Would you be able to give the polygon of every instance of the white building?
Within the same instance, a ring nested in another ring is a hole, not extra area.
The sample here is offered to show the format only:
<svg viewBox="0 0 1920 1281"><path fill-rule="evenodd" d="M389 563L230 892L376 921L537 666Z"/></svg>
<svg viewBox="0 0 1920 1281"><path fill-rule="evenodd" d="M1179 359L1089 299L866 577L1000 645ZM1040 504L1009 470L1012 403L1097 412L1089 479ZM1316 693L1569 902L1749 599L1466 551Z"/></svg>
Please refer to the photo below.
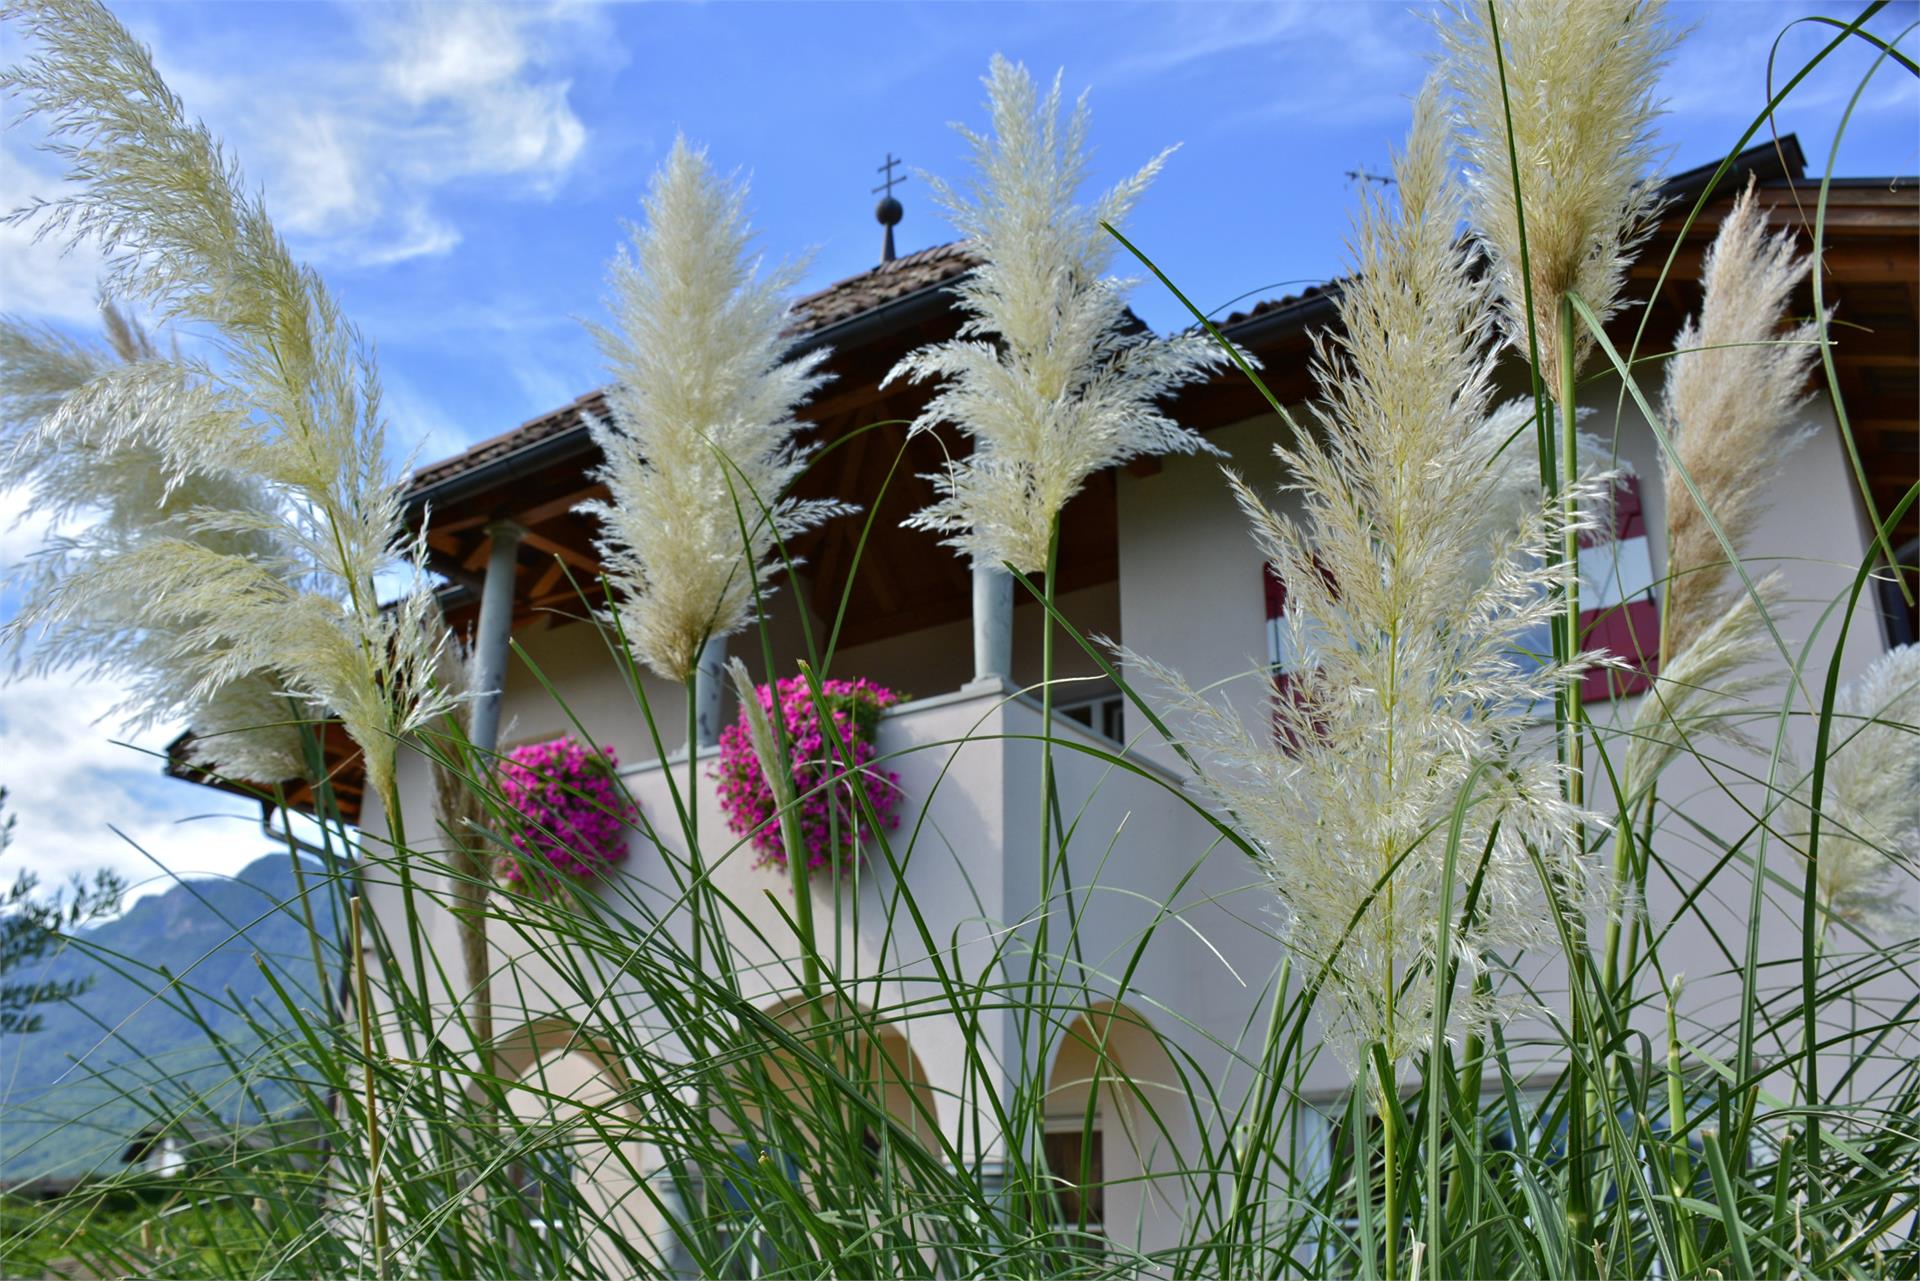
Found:
<svg viewBox="0 0 1920 1281"><path fill-rule="evenodd" d="M851 593L830 675L867 677L912 695L884 718L878 746L901 776L907 820L896 840L929 933L965 973L985 971L1007 925L1030 919L1036 904L1040 708L1020 692L1039 679L1040 608L1023 599L1011 608L1011 659L995 653L963 560L899 520L928 502L943 443L927 436L908 442L858 572L847 585L861 520L838 520L802 540L804 591L781 590L770 606L778 669L788 675L801 654L800 610L824 637L844 590ZM1183 770L1082 651L1060 646L1057 737L1128 758L1132 772L1075 749L1056 753L1063 813L1077 816L1070 894L1090 982L1130 1014L1111 1025L1111 1051L1131 1077L1179 1088L1173 1062L1130 1021L1151 1023L1165 1043L1224 1080L1279 964L1270 899L1256 871L1181 794ZM620 670L581 610L569 576L595 573L594 527L575 505L603 492L587 478L598 459L582 420L598 406L595 393L415 473L413 512L432 512L428 540L459 626L473 625L484 592L510 608L512 636L598 743L609 745L666 848L638 842L619 872L628 892L666 902L665 860L680 858L666 774ZM1079 629L1154 655L1201 686L1220 680L1251 726L1265 721L1272 596L1257 552L1212 460L1175 456L1099 475L1064 517L1061 608ZM1827 299L1839 306L1835 366L1865 473L1884 513L1916 479L1916 187L1877 179L1834 183L1826 214ZM835 378L806 413L825 443L875 421L911 419L925 392L877 384L901 354L957 326L946 287L970 265L955 245L914 252L809 297L801 308L803 342L831 347ZM1828 395L1820 390L1806 412L1817 434L1794 458L1765 521L1742 551L1751 565L1781 568L1791 585L1782 629L1796 646L1870 553L1869 523ZM1780 226L1803 226L1817 197L1792 138L1745 153L1687 237L1667 281L1655 290L1665 252L1713 167L1674 179L1671 213L1629 286L1651 313L1639 351L1666 351L1682 316L1698 308L1700 253L1751 172ZM935 964L916 934L885 913L891 873L870 863L858 888L815 883L816 915L840 926L844 972L865 976L875 1009L910 1003ZM698 823L718 887L750 911L752 928L730 931L747 982L763 982L765 1007L784 1012L795 994L777 962L791 933L775 900L786 885L731 836L703 768ZM966 1033L956 1019L929 1017L881 1034L902 1125L925 1126L911 1091L944 1131L994 1156L965 1111L960 1071ZM625 1068L572 1043L568 1008L536 1009L495 984L503 1062L517 1071L543 1070L550 1090L586 1101L620 1087ZM1157 1245L1180 1210L1126 1175L1168 1156L1122 1097L1096 1104L1107 1227ZM1664 560L1662 475L1653 433L1611 377L1592 377L1582 397L1640 476L1645 528L1623 529L1625 554L1644 558L1637 608L1657 612ZM1279 478L1269 450L1284 427L1237 372L1182 395L1174 409L1270 494ZM1332 318L1337 283L1230 317L1223 331L1262 360L1270 386L1289 403L1308 397L1308 334ZM873 505L904 436L897 425L831 451L803 491ZM1744 828L1749 787L1681 763L1662 793L1706 830ZM502 747L575 731L540 681L517 659L504 678ZM1854 624L1838 657L1845 676L1913 633L1913 612L1883 592ZM1055 1164L1077 1168L1088 1073L1085 1043L1069 1036L1052 1070L1063 1134ZM1689 958L1691 1008L1707 1019L1736 987L1705 934L1672 944ZM686 723L683 690L647 676L646 691L670 753ZM423 760L403 755L402 792L416 834L434 810ZM1298 1086L1308 1098L1333 1100L1349 1083L1341 1064L1323 1054ZM494 950L521 967L516 992L539 992L543 968L495 929ZM1685 822L1662 824L1670 858L1713 857ZM985 1011L975 1033L1003 1055L1014 1052L1009 1016ZM439 911L428 922L437 955L459 955L453 920ZM1189 927L1156 929L1147 955L1131 955L1145 926L1170 907ZM594 1198L624 1197L623 1177L581 1174ZM1912 565L1916 524L1911 511L1895 537ZM394 891L375 888L375 910L398 922ZM1642 312L1632 308L1617 328L1624 349ZM1680 889L1654 884L1655 916ZM736 641L759 674L758 642ZM1767 938L1797 939L1786 918ZM1096 1028L1110 1006L1085 1012ZM349 770L341 794L357 803ZM1737 921L1746 904L1720 904Z"/></svg>

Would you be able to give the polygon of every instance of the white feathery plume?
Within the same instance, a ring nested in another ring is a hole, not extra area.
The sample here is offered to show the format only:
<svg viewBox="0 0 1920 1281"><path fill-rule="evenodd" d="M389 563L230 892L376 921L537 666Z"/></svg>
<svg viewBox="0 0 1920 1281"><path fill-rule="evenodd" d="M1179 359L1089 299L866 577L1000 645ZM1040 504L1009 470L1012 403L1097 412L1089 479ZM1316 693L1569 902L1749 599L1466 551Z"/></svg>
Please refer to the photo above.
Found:
<svg viewBox="0 0 1920 1281"><path fill-rule="evenodd" d="M1668 645L1677 654L1729 606L1732 571L1723 548L1680 476L1683 466L1730 541L1737 546L1755 527L1786 457L1812 434L1800 417L1811 396L1806 380L1817 355L1818 321L1786 325L1793 290L1806 278L1810 260L1797 252L1792 231L1769 234L1766 214L1751 183L1727 216L1704 261L1702 313L1684 324L1667 365L1662 411L1677 457L1667 459L1665 481L1669 580L1666 599Z"/></svg>
<svg viewBox="0 0 1920 1281"><path fill-rule="evenodd" d="M134 687L113 710L140 727L184 715L191 731L190 754L195 762L224 777L276 784L306 772L296 709L267 672L244 673L209 693L196 694L192 663L182 661L177 630L154 627L144 611L145 598L99 599L85 611L61 599L67 583L148 538L183 538L238 556L271 557L272 538L264 532L223 533L197 531L194 516L203 509L268 511L264 488L245 479L191 471L169 486L160 450L141 442L110 443L103 425L75 423L58 434L40 430L70 395L116 365L163 360L142 328L110 303L102 306L109 350L80 343L43 328L0 317L0 486L28 489L27 511L53 523L84 522L74 534L49 536L42 550L10 575L23 591L22 624L0 632L20 671L31 675L76 666L98 677L132 679Z"/></svg>
<svg viewBox="0 0 1920 1281"><path fill-rule="evenodd" d="M1481 531L1472 550L1480 568L1471 581L1480 582L1490 575L1501 536L1525 523L1546 499L1533 451L1536 406L1530 398L1515 398L1492 410L1475 430L1474 453L1483 458L1492 484L1482 503ZM1610 534L1612 528L1613 490L1596 484L1606 474L1616 477L1632 474L1631 465L1615 457L1611 443L1587 431L1578 432L1580 477L1589 484L1582 512L1600 534ZM1577 412L1583 420L1595 411L1584 407Z"/></svg>
<svg viewBox="0 0 1920 1281"><path fill-rule="evenodd" d="M1839 689L1835 700L1830 754L1823 786L1817 872L1821 911L1828 917L1882 930L1910 926L1920 915L1915 902L1920 899L1920 645L1908 644L1884 653L1859 677Z"/></svg>
<svg viewBox="0 0 1920 1281"><path fill-rule="evenodd" d="M1558 369L1560 302L1577 293L1603 321L1620 307L1620 291L1635 248L1651 229L1656 206L1654 122L1659 112L1654 95L1660 70L1676 38L1660 0L1499 0L1497 48L1484 4L1458 4L1440 30L1448 53L1443 67L1457 101L1459 137L1470 167L1469 202L1472 228L1488 255L1507 340L1523 359L1528 357L1527 286L1529 278L1541 370ZM1575 324L1578 363L1592 342L1583 323ZM1557 379L1547 373L1548 388L1557 395ZM1504 95L1498 53L1505 55Z"/></svg>
<svg viewBox="0 0 1920 1281"><path fill-rule="evenodd" d="M1777 571L1755 583L1760 602L1733 578L1732 565L1681 475L1690 476L1720 527L1736 545L1751 533L1767 506L1769 479L1779 475L1786 457L1811 434L1798 420L1809 398L1805 383L1817 350L1818 324L1811 320L1784 330L1793 291L1810 269L1788 232L1772 235L1751 183L1726 218L1705 258L1702 313L1684 324L1667 365L1662 411L1674 451L1665 460L1667 571L1662 669L1654 688L1636 711L1626 776L1635 794L1644 794L1689 738L1716 737L1739 744L1746 741L1736 726L1741 701L1772 683L1763 666L1772 646L1765 619L1784 599L1785 583Z"/></svg>
<svg viewBox="0 0 1920 1281"><path fill-rule="evenodd" d="M627 599L620 612L628 639L637 657L667 679L684 680L695 669L705 640L735 633L750 621L755 582L771 578L775 544L850 508L832 501L792 499L786 491L805 466L808 452L796 446L797 408L826 380L823 349L792 356L790 295L799 267L789 264L759 276L744 208L744 187L714 173L704 152L680 137L645 197L646 222L630 229L633 244L609 268L611 325L590 327L612 374L609 419L588 424L607 461L597 474L611 489L611 501L583 505L603 522L600 547L608 576Z"/></svg>
<svg viewBox="0 0 1920 1281"><path fill-rule="evenodd" d="M191 760L218 776L236 780L276 784L308 776L312 772L301 741L300 722L325 714L303 707L279 689L270 673L255 673L226 682L201 701L189 720Z"/></svg>
<svg viewBox="0 0 1920 1281"><path fill-rule="evenodd" d="M112 248L109 292L153 306L161 321L191 325L211 342L210 358L136 362L105 369L51 413L40 434L53 441L72 431L104 430L103 445L138 442L160 451L169 485L199 474L264 485L271 509L216 504L194 509L191 537L151 536L62 580L39 625L100 615L117 595L141 601L141 626L177 635L172 651L196 701L249 673L273 670L293 697L335 713L365 756L369 785L390 795L398 740L444 709L430 679L436 660L435 605L422 575L389 609L375 600L375 575L395 564L404 542L401 489L387 462L375 360L315 273L292 258L262 205L205 127L191 122L143 48L96 0L32 0L4 10L34 53L0 77L24 114L47 122L48 150L65 161L73 193L16 213L42 236L96 240ZM214 547L206 536L270 534L275 554L251 557Z"/></svg>
<svg viewBox="0 0 1920 1281"><path fill-rule="evenodd" d="M920 432L951 422L972 437L973 451L932 478L940 499L906 523L948 535L947 542L988 566L1007 562L1027 574L1045 571L1054 520L1092 474L1138 455L1217 451L1156 408L1159 398L1226 362L1217 342L1199 331L1158 339L1131 317L1124 300L1133 283L1105 276L1116 244L1101 223L1118 226L1167 159L1165 151L1088 207L1073 201L1086 172L1089 113L1084 95L1062 126L1060 76L1043 97L1025 68L996 55L985 78L993 127L991 137L956 126L969 143L978 177L965 191L930 180L979 265L953 289L967 318L955 340L921 347L898 363L886 378L942 379L942 385L913 425Z"/></svg>
<svg viewBox="0 0 1920 1281"><path fill-rule="evenodd" d="M1755 665L1769 650L1762 609L1770 612L1785 601L1785 578L1772 572L1755 582L1760 603L1743 591L1669 660L1663 661L1657 678L1636 710L1622 772L1632 802L1645 796L1672 761L1706 739L1757 749L1758 745L1741 727L1740 721L1758 710L1749 700L1777 682L1777 673Z"/></svg>
<svg viewBox="0 0 1920 1281"><path fill-rule="evenodd" d="M1288 586L1286 619L1301 659L1272 707L1275 735L1251 734L1234 712L1192 692L1147 660L1134 659L1172 685L1203 764L1202 780L1254 840L1283 909L1286 944L1326 980L1322 1001L1330 1041L1351 1066L1375 1043L1399 1061L1430 1042L1448 821L1467 778L1484 763L1465 822L1453 895L1454 954L1461 966L1455 1027L1489 1015L1468 988L1491 954L1525 945L1552 927L1531 849L1574 903L1597 902L1575 833L1581 815L1563 800L1563 771L1528 731L1535 707L1577 674L1578 664L1539 663L1520 652L1527 638L1557 613L1553 590L1567 571L1549 555L1565 532L1539 500L1509 505L1511 524L1489 531L1485 512L1503 499L1502 432L1488 426L1493 314L1456 237L1462 199L1449 176L1447 128L1434 82L1419 95L1406 151L1396 161L1398 211L1369 199L1356 222L1357 267L1340 300L1341 337L1321 340L1315 364L1318 430L1277 449L1305 511L1298 517L1274 513L1236 476L1231 481L1269 563ZM1613 478L1599 475L1579 488L1582 513L1599 505ZM1465 920L1467 890L1486 860L1479 898Z"/></svg>

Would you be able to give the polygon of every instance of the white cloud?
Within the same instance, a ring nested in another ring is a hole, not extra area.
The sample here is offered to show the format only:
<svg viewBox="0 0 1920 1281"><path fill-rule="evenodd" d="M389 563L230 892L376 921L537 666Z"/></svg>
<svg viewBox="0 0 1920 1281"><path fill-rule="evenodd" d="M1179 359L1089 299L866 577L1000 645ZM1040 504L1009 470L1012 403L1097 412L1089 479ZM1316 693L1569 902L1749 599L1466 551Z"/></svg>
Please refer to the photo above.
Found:
<svg viewBox="0 0 1920 1281"><path fill-rule="evenodd" d="M18 680L0 670L0 786L7 790L6 813L16 819L14 840L0 866L0 886L10 885L20 872L31 871L48 887L109 867L129 881L131 898L166 889L171 882L164 873L230 875L272 849L257 825L258 806L244 799L163 777L161 754L181 727L169 724L129 737L111 711L122 695L110 684L82 679L70 670ZM9 584L22 562L40 548L53 526L41 515L23 515L28 495L18 488L0 491L0 612L18 607Z"/></svg>
<svg viewBox="0 0 1920 1281"><path fill-rule="evenodd" d="M7 809L17 820L14 841L0 875L8 884L19 871L33 871L49 886L103 867L120 872L134 887L134 897L168 887L160 868L175 874L232 874L271 849L257 824L258 808L246 800L161 777L159 754L177 729L168 726L141 736L129 747L111 719L101 720L118 697L109 686L58 675L11 682L0 702L0 780L8 790Z"/></svg>
<svg viewBox="0 0 1920 1281"><path fill-rule="evenodd" d="M1815 7L1748 2L1679 5L1676 18L1692 28L1677 50L1660 86L1667 110L1674 116L1719 124L1748 123L1765 108L1771 93L1778 93L1839 32L1833 27L1803 20ZM1857 36L1830 55L1783 102L1776 117L1782 134L1820 121L1821 136L1801 139L1810 152L1831 142L1824 130L1827 118L1836 117L1870 70L1873 76L1859 105L1855 121L1912 106L1920 97L1920 85L1889 58L1876 64L1877 50ZM1906 21L1870 22L1867 29L1890 42L1901 36ZM1898 42L1911 53L1912 34ZM1771 136L1763 127L1756 140Z"/></svg>
<svg viewBox="0 0 1920 1281"><path fill-rule="evenodd" d="M567 101L570 83L547 70L544 38L550 25L580 17L576 10L523 8L497 4L419 5L378 20L373 35L382 52L384 78L391 92L433 128L437 145L409 159L426 178L497 174L523 175L539 185L565 175L585 145L586 129Z"/></svg>
<svg viewBox="0 0 1920 1281"><path fill-rule="evenodd" d="M32 226L0 222L0 307L11 313L67 322L90 320L98 315L97 282L104 268L103 256L88 244L64 253L62 244L51 238L36 241ZM52 199L64 190L52 165L31 151L29 136L23 129L0 130L0 213L10 212L36 199Z"/></svg>
<svg viewBox="0 0 1920 1281"><path fill-rule="evenodd" d="M204 119L266 195L269 210L299 252L323 265L378 266L449 252L461 239L450 187L484 179L490 196L551 197L574 169L588 144L588 129L571 104L569 66L607 56L609 41L600 15L571 5L419 4L337 9L345 35L324 49L236 49L232 30L197 42L143 26L138 34L153 44L161 70L192 114ZM0 227L0 294L11 312L65 320L79 320L91 314L98 256L61 257L53 244L33 244L30 228ZM10 134L0 154L0 188L8 208L55 192L53 162L25 160L26 139Z"/></svg>
<svg viewBox="0 0 1920 1281"><path fill-rule="evenodd" d="M1262 58L1272 69L1272 85L1254 101L1223 99L1216 103L1215 120L1224 129L1271 125L1278 120L1308 120L1324 126L1405 118L1408 95L1425 76L1425 60L1435 46L1432 28L1420 15L1389 4L1364 6L1364 18L1353 5L1329 5L1320 0L1284 0L1280 3L1166 6L1134 11L1139 22L1157 24L1147 38L1128 41L1127 50L1092 80L1096 86L1138 80L1204 79L1220 58L1243 56Z"/></svg>

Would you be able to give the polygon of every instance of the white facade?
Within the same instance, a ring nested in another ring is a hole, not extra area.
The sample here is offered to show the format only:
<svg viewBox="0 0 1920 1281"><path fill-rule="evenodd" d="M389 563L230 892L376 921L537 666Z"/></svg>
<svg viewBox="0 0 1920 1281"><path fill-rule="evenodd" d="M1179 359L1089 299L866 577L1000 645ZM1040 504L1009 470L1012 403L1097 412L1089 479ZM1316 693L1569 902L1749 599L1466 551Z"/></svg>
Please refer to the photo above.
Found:
<svg viewBox="0 0 1920 1281"><path fill-rule="evenodd" d="M1255 1056L1264 1003L1281 960L1272 898L1255 867L1198 813L1174 755L1136 715L1126 717L1130 772L1074 747L1117 753L1119 745L1062 718L1055 727L1062 812L1078 818L1070 856L1082 961L1091 987L1118 1000L1218 1082L1247 1082L1235 1052ZM973 675L969 625L961 621L841 652L827 675L871 678L912 695L883 719L878 745L906 794L895 844L942 960L966 976L985 977L1006 930L1029 920L1038 897L1039 706L1015 689L961 688ZM1267 719L1262 561L1212 459L1170 457L1152 474L1117 474L1118 579L1068 596L1061 607L1080 627L1157 657L1201 688L1216 682L1254 728ZM1806 410L1817 432L1792 460L1771 510L1742 551L1751 573L1781 569L1791 602L1778 621L1791 656L1812 645L1806 678L1816 693L1837 633L1832 613L1871 546L1840 439L1823 398ZM524 626L514 637L597 743L613 747L632 793L662 833L662 848L639 838L605 897L669 904L674 898L665 860L683 858L664 771L618 665L592 625ZM817 880L812 888L825 951L877 1008L898 1007L929 987L932 962L920 938L886 911L893 872L871 860L854 885ZM724 897L745 907L754 929L734 932L739 962L771 1011L793 998L791 935L776 904L788 884L728 832L703 760L698 804L704 856ZM974 1135L978 1117L963 1117L963 1030L953 1018L915 1017L891 1050L948 1135ZM1765 760L1726 750L1714 769L1684 758L1662 782L1662 796L1704 829L1738 839L1764 791L1741 771L1764 772ZM1630 401L1596 381L1588 430L1617 433L1619 454L1641 475L1654 580L1664 574L1663 508L1656 440ZM1738 979L1704 930L1664 944L1663 960L1688 974L1688 1013L1704 1025L1732 1023ZM496 983L497 1033L505 1042L578 1011L530 1008L567 986L495 928L492 946L518 967L514 996ZM504 688L503 746L575 732L569 718L517 659ZM1268 415L1223 428L1209 436L1260 489L1274 494L1279 418ZM1108 1196L1107 1229L1151 1247L1166 1242L1180 1211L1129 1183ZM1169 1156L1130 1122L1124 1102L1106 1102L1099 1120L1109 1181ZM580 1048L549 1054L535 1036L519 1070L558 1072L573 1092L603 1088L608 1067ZM1769 893L1762 965L1796 955L1799 907L1790 894ZM1887 646L1869 596L1839 652L1842 677L1855 676ZM1061 702L1112 690L1075 644L1057 646ZM403 755L401 793L417 843L434 809L424 760ZM669 752L679 751L685 718L682 689L647 677L646 692ZM1692 827L1669 819L1657 840L1670 860L1706 868L1718 854ZM1039 679L1037 606L1016 608L1014 680ZM1306 1098L1330 1103L1349 1085L1345 1066L1322 1053L1298 1084ZM1048 1115L1080 1116L1086 1101L1068 1037ZM782 591L773 601L772 633L782 664L800 654L794 592ZM1119 1035L1116 1052L1141 1079L1176 1079L1153 1045ZM979 1032L1007 1056L1017 1051L1006 1016L988 1011ZM458 956L453 921L442 911L428 920L435 952ZM1803 761L1811 754L1812 724L1799 714L1787 722L1787 742ZM1666 920L1685 887L1651 885L1653 920ZM1723 895L1710 906L1740 936L1747 902ZM1178 915L1183 927L1156 928L1145 955L1135 945L1163 910ZM606 1197L626 1174L585 1172L581 1180ZM397 926L395 890L375 886L376 909ZM1798 880L1793 854L1774 844L1779 869ZM759 673L757 639L735 641ZM1559 991L1550 968L1539 977L1543 995ZM1524 1058L1525 1024L1508 1032Z"/></svg>

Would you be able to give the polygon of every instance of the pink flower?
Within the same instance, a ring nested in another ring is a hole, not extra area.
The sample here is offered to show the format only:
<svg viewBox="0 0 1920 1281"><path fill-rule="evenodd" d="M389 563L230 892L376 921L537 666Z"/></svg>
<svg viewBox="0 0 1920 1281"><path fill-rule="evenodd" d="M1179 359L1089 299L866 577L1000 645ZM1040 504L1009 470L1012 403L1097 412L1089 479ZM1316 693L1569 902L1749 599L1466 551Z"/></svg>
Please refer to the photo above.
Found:
<svg viewBox="0 0 1920 1281"><path fill-rule="evenodd" d="M823 702L852 759L844 760L820 720L804 676L778 681L778 705L794 776L799 825L810 868L851 867L872 833L853 789L860 788L875 819L888 831L898 827L899 775L873 766L879 713L901 701L897 693L864 679L822 681ZM714 772L721 804L733 834L749 838L764 864L787 864L772 790L754 752L744 713L721 733L720 756ZM758 686L762 707L774 716L775 687Z"/></svg>
<svg viewBox="0 0 1920 1281"><path fill-rule="evenodd" d="M568 735L545 742L520 746L507 753L499 768L502 796L520 820L507 837L521 858L505 857L499 861L499 874L510 883L532 882L535 889L549 888L554 872L586 879L599 875L626 858L626 828L640 812L615 778L616 755L609 746L590 751Z"/></svg>

